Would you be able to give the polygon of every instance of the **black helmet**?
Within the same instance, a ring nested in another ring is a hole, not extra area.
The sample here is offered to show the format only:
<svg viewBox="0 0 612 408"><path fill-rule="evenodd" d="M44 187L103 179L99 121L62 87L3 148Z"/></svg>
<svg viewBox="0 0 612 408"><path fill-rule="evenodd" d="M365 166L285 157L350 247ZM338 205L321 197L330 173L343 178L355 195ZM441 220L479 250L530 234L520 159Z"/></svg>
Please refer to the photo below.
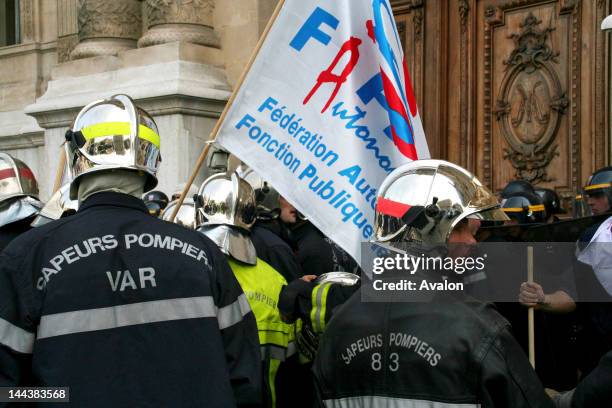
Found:
<svg viewBox="0 0 612 408"><path fill-rule="evenodd" d="M145 193L143 196L143 200L146 204L150 202L158 203L161 209L161 210L165 209L169 201L167 195L160 191L156 190Z"/></svg>
<svg viewBox="0 0 612 408"><path fill-rule="evenodd" d="M584 194L589 195L603 193L609 194L612 186L612 167L608 166L598 170L591 175L588 180L587 184L584 188Z"/></svg>
<svg viewBox="0 0 612 408"><path fill-rule="evenodd" d="M546 216L545 207L540 198L536 194L524 193L518 193L512 195L503 201L502 205L502 209L506 214L510 218L518 221L519 224L541 223L545 222Z"/></svg>
<svg viewBox="0 0 612 408"><path fill-rule="evenodd" d="M528 182L524 180L513 180L508 183L504 188L501 193L501 198L508 198L514 194L523 193L535 194L533 186Z"/></svg>
<svg viewBox="0 0 612 408"><path fill-rule="evenodd" d="M583 201L590 197L604 196L607 197L609 207L612 207L612 167L608 166L598 170L591 175L583 189Z"/></svg>
<svg viewBox="0 0 612 408"><path fill-rule="evenodd" d="M556 192L552 189L544 188L536 188L535 191L542 201L545 207L547 217L557 214L562 214L566 212L566 210L562 209L560 205L560 201L559 197Z"/></svg>
<svg viewBox="0 0 612 408"><path fill-rule="evenodd" d="M159 203L154 201L147 201L149 202L145 202L145 204L147 208L149 214L155 217L159 217L162 211L162 209Z"/></svg>
<svg viewBox="0 0 612 408"><path fill-rule="evenodd" d="M248 183L250 184L254 191L257 205L257 219L263 221L269 221L278 218L280 214L279 195L278 191L267 181L260 176L253 170L242 163L236 170L237 174Z"/></svg>

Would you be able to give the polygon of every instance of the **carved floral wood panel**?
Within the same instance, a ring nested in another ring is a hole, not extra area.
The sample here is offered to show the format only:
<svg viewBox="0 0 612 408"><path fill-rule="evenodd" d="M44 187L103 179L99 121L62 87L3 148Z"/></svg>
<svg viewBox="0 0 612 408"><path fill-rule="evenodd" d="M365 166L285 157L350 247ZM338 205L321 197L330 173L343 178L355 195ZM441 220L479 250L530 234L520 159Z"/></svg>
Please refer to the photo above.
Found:
<svg viewBox="0 0 612 408"><path fill-rule="evenodd" d="M580 183L578 130L580 117L577 107L581 100L579 81L581 69L580 61L572 56L579 51L577 45L580 41L580 8L577 2L524 1L484 1L483 70L483 127L479 139L483 147L483 181L497 191L512 179L525 179L536 185L555 188L568 200Z"/></svg>
<svg viewBox="0 0 612 408"><path fill-rule="evenodd" d="M450 160L472 171L493 190L500 190L509 181L518 177L530 180L537 186L555 188L562 196L566 206L591 172L609 163L610 136L609 105L610 90L609 39L599 29L600 20L612 12L611 0L391 0L408 61L416 95L432 157Z"/></svg>

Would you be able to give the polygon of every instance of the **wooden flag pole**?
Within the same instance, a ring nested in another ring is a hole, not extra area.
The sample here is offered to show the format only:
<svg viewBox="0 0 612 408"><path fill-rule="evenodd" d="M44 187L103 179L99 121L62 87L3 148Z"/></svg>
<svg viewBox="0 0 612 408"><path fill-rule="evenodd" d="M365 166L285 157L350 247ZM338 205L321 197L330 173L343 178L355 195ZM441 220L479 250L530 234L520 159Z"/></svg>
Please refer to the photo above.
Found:
<svg viewBox="0 0 612 408"><path fill-rule="evenodd" d="M170 217L170 222L173 222L189 190L201 168L208 154L210 147L215 141L219 130L226 117L227 113L233 102L246 77L270 30L286 0L279 0L279 1L265 28L236 84L233 91L218 120L210 134L209 139L197 160L196 165L188 180Z"/></svg>
<svg viewBox="0 0 612 408"><path fill-rule="evenodd" d="M53 194L59 190L62 184L64 172L66 164L66 152L64 146L62 145L57 169L55 178L54 185L52 192Z"/></svg>
<svg viewBox="0 0 612 408"><path fill-rule="evenodd" d="M533 368L535 369L535 341L534 318L534 308L530 307L528 310L528 344L529 360ZM528 278L528 282L533 282L534 275L533 266L533 247L528 245L527 250L527 256Z"/></svg>

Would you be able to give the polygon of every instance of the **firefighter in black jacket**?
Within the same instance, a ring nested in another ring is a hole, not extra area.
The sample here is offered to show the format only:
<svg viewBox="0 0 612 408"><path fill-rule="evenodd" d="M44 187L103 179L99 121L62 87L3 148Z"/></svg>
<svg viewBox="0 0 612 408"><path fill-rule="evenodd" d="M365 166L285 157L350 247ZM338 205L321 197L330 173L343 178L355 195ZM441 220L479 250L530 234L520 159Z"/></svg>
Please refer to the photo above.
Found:
<svg viewBox="0 0 612 408"><path fill-rule="evenodd" d="M30 229L30 225L35 217L42 207L42 203L38 202L38 185L33 173L27 165L21 161L5 153L0 153L0 252L15 238L24 232Z"/></svg>
<svg viewBox="0 0 612 408"><path fill-rule="evenodd" d="M289 229L280 220L279 194L271 185L246 165L242 164L236 170L239 176L249 183L254 190L257 206L257 216L255 224L251 227L250 236L259 258L269 264L275 269L289 282L302 277L303 273L299 264L289 243Z"/></svg>
<svg viewBox="0 0 612 408"><path fill-rule="evenodd" d="M158 131L153 119L124 95L116 95L110 99L89 104L79 114L67 136L67 157L74 179L71 185L71 196L79 198L80 208L76 214L29 231L12 242L0 256L0 386L35 385L70 387L70 402L75 406L91 407L198 406L228 407L258 404L260 400L259 348L255 321L245 296L223 256L212 242L200 234L149 216L140 197L158 182L155 176L160 160Z"/></svg>
<svg viewBox="0 0 612 408"><path fill-rule="evenodd" d="M237 174L237 173L216 173L205 180L195 198L196 208L196 224L199 232L211 239L227 257L230 266L245 294L256 318L262 359L263 399L263 406L273 408L277 406L276 386L277 382L277 374L285 361L294 354L293 335L294 330L293 325L283 322L277 305L280 292L286 282L282 275L271 266L259 258L248 232L256 220L256 200L252 187Z"/></svg>
<svg viewBox="0 0 612 408"><path fill-rule="evenodd" d="M364 282L359 292L352 296L334 315L322 337L313 370L320 404L329 407L425 406L448 407L548 407L552 405L523 352L510 333L508 323L491 306L467 299L462 293L429 293L434 299L417 301L410 296L407 302L385 302L383 297L374 302L363 302L361 295L371 283ZM433 245L448 243L472 244L481 220L507 220L495 198L476 178L462 168L447 162L435 160L419 160L399 167L387 177L380 188L376 214L376 239L394 246L409 242Z"/></svg>

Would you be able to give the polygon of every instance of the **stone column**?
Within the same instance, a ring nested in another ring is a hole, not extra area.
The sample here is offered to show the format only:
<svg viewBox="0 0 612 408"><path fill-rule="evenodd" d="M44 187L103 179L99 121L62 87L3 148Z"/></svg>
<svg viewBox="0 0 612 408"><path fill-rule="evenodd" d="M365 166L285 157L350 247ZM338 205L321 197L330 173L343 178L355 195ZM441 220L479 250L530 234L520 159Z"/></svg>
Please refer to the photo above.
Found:
<svg viewBox="0 0 612 408"><path fill-rule="evenodd" d="M115 55L120 52L128 49L135 48L137 40L142 32L141 19L141 0L78 0L78 17L79 43L70 54L71 60L104 55Z"/></svg>
<svg viewBox="0 0 612 408"><path fill-rule="evenodd" d="M58 59L58 63L61 63L70 60L70 54L79 42L78 37L78 0L58 0L57 5L58 33L57 47Z"/></svg>
<svg viewBox="0 0 612 408"><path fill-rule="evenodd" d="M213 30L213 20L214 0L145 0L144 11L145 24L148 30L138 42L138 47L144 47L178 41L187 42L216 48L220 48L219 40Z"/></svg>

